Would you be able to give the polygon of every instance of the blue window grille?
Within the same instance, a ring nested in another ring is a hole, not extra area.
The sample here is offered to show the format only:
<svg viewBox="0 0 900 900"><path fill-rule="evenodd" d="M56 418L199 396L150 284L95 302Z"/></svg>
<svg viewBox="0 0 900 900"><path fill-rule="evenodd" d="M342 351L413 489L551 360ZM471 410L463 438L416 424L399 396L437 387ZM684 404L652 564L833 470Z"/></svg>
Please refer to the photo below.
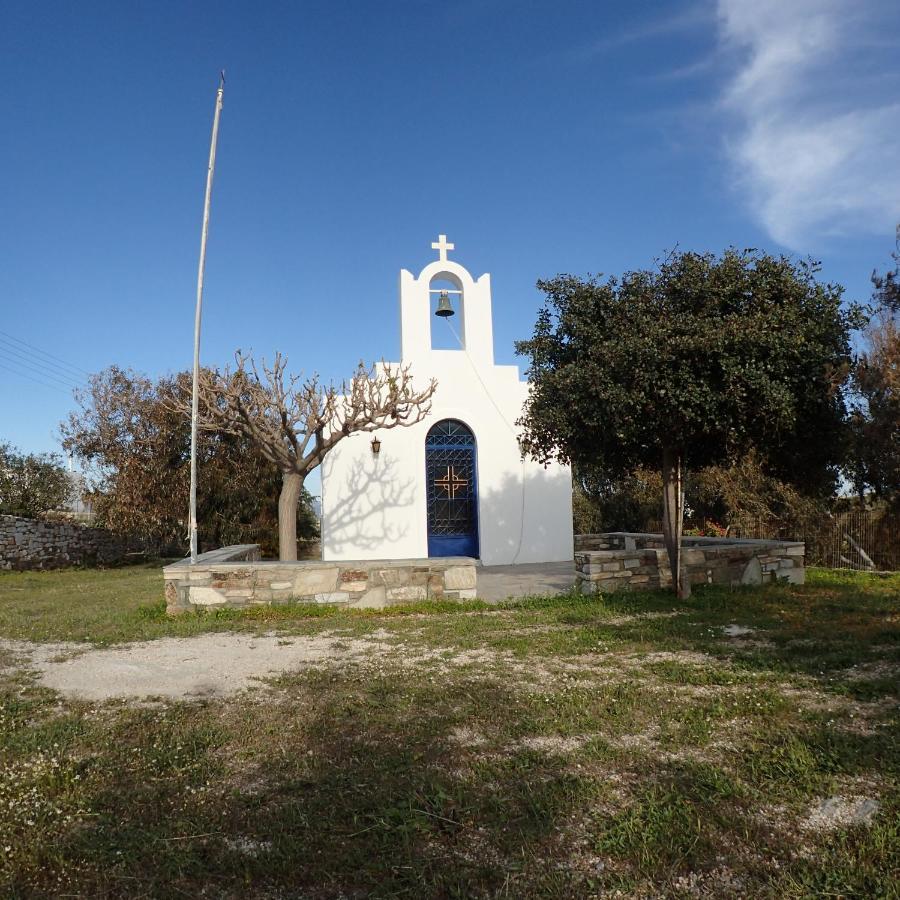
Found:
<svg viewBox="0 0 900 900"><path fill-rule="evenodd" d="M429 556L463 556L478 557L477 481L475 438L470 429L459 420L447 419L436 423L428 432L426 439L426 479L428 546Z"/></svg>

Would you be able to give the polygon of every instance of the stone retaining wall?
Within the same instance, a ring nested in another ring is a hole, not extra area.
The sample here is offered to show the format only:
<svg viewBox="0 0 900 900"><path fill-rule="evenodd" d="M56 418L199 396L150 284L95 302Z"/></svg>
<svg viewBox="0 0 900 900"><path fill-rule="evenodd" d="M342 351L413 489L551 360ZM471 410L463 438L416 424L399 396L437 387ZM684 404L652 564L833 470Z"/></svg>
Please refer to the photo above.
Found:
<svg viewBox="0 0 900 900"><path fill-rule="evenodd" d="M760 584L766 581L784 581L801 584L805 581L804 559L805 547L802 542L774 541L705 537L685 537L683 541L682 560L692 584ZM618 532L602 534L580 535L575 536L575 563L578 589L583 593L607 592L616 590L649 589L672 586L668 557L661 535Z"/></svg>
<svg viewBox="0 0 900 900"><path fill-rule="evenodd" d="M105 530L65 521L37 520L3 514L0 518L0 569L13 570L52 569L78 565L112 565L122 561L129 549L128 542L121 537Z"/></svg>
<svg viewBox="0 0 900 900"><path fill-rule="evenodd" d="M330 604L359 608L374 608L429 599L466 599L475 597L476 579L475 559L460 557L433 559L325 562L320 560L295 562L260 561L258 545L235 545L200 555L193 566L186 559L163 568L167 613L174 614L203 608L244 607L295 602Z"/></svg>

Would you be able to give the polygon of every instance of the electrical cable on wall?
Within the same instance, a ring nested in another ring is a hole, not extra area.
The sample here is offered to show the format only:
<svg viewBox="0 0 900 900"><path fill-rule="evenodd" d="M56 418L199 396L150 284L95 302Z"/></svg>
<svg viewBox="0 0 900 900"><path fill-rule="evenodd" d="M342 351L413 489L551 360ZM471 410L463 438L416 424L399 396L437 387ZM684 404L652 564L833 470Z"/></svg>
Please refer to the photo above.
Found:
<svg viewBox="0 0 900 900"><path fill-rule="evenodd" d="M467 359L476 377L489 400L499 414L500 418L519 444L519 437L513 426L507 420L503 411L497 403L481 376L475 363L464 344L460 336L449 321L449 317L444 317L444 320L454 336ZM512 564L516 563L520 555L524 538L524 526L526 506L525 473L525 460L524 455L520 455L520 474L521 496L520 524L517 548L512 560Z"/></svg>

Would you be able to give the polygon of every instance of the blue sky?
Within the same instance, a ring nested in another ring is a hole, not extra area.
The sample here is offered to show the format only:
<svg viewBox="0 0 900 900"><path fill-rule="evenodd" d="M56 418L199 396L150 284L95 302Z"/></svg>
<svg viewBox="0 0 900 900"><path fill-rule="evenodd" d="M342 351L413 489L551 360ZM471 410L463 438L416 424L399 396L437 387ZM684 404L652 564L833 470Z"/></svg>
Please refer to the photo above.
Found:
<svg viewBox="0 0 900 900"><path fill-rule="evenodd" d="M613 274L649 264L667 248L720 250L731 244L822 258L825 277L844 283L851 298L868 298L870 270L887 266L900 210L900 4L857 0L725 0L691 3L358 0L354 2L62 3L5 1L0 12L0 290L0 438L32 451L56 449L58 423L72 406L69 383L113 363L153 374L189 368L200 221L214 95L219 68L228 70L208 255L202 359L205 364L226 364L237 347L288 354L293 368L340 379L359 360L399 356L398 272L417 271L434 256L429 244L442 231L457 245L454 257L476 275L492 272L497 360L514 363L512 342L529 335L540 300L534 281L560 272ZM74 369L42 365L62 358Z"/></svg>

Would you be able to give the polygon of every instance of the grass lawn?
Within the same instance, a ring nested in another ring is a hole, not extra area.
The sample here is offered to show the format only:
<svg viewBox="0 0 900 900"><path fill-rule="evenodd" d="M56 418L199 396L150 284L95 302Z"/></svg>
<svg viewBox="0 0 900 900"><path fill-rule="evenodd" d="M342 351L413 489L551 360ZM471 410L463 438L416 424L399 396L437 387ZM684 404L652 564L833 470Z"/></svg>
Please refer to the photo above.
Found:
<svg viewBox="0 0 900 900"><path fill-rule="evenodd" d="M0 643L0 896L288 898L427 897L900 897L900 731L897 717L900 662L900 578L812 571L806 586L698 590L686 604L663 592L528 600L495 606L473 603L361 613L292 607L165 619L158 567L0 576L0 639L110 643L229 630L280 632L286 642L320 634L373 645L371 655L309 667L224 699L85 703L52 693Z"/></svg>

